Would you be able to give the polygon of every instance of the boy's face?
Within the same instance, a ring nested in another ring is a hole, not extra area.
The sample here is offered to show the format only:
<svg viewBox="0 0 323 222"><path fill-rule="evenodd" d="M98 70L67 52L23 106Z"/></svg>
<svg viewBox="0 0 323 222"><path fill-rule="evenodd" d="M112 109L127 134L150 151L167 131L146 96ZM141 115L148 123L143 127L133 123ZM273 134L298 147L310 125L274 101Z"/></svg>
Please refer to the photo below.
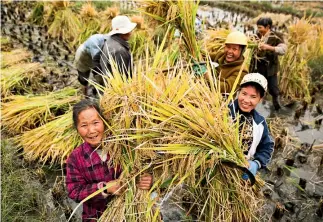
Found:
<svg viewBox="0 0 323 222"><path fill-rule="evenodd" d="M257 105L261 100L260 94L257 92L255 87L251 86L247 86L240 89L242 90L239 92L238 99L238 104L240 109L244 112L250 112L254 109L255 109Z"/></svg>

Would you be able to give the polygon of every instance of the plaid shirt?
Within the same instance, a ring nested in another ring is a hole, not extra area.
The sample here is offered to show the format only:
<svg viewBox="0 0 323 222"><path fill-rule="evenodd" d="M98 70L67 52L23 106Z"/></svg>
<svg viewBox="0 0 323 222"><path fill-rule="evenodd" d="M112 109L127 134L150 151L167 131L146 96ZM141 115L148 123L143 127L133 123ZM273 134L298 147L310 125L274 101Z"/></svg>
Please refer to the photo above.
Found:
<svg viewBox="0 0 323 222"><path fill-rule="evenodd" d="M121 172L120 168L118 166L116 174L114 168L109 168L107 162L102 162L100 157L88 143L84 143L81 145L72 152L67 161L67 167L66 184L69 197L77 202L81 201L93 193L98 190L98 183L103 182L108 182L118 178ZM82 221L96 221L102 214L106 208L107 203L111 200L111 197L106 198L105 199L101 193L86 201L83 205ZM109 154L107 160L109 160Z"/></svg>

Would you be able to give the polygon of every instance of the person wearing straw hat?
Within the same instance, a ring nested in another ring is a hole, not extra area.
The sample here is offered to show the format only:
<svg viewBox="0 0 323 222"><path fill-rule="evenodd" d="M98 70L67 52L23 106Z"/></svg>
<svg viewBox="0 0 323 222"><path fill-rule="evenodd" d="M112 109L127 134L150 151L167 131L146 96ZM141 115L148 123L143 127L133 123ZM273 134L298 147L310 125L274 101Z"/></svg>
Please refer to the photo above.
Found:
<svg viewBox="0 0 323 222"><path fill-rule="evenodd" d="M252 62L252 68L254 72L258 72L265 76L268 82L268 89L269 93L272 97L273 107L274 105L275 110L279 110L281 107L279 103L279 94L278 79L277 74L280 68L279 65L279 61L278 56L284 55L287 50L287 46L284 42L283 36L280 34L271 30L272 28L272 19L268 17L263 17L258 20L257 23L258 32L257 35L261 41L259 45L259 52L256 56L260 59L256 61L255 58Z"/></svg>
<svg viewBox="0 0 323 222"><path fill-rule="evenodd" d="M224 51L220 52L216 54L210 54L210 57L213 63L217 65L216 69L216 73L219 79L220 83L220 91L223 93L230 93L237 78L239 74L240 70L242 70L238 83L238 85L244 75L248 73L248 68L244 65L243 67L244 60L243 53L247 45L247 38L245 34L241 32L237 31L232 31L227 37L225 42ZM211 78L208 75L207 78Z"/></svg>
<svg viewBox="0 0 323 222"><path fill-rule="evenodd" d="M255 176L259 169L266 167L271 158L274 147L274 143L269 133L269 130L264 117L255 110L257 104L261 102L267 90L267 80L262 74L256 73L249 73L243 77L238 93L237 99L229 105L231 117L235 121L239 121L239 132L242 138L242 148L250 166L248 166L250 172ZM248 179L248 174L243 174L242 179Z"/></svg>
<svg viewBox="0 0 323 222"><path fill-rule="evenodd" d="M87 95L91 95L91 90L93 90L94 89L89 89L88 82L91 72L91 70L93 75L100 73L101 68L100 67L100 58L101 50L104 44L105 34L96 34L91 36L84 42L84 43L79 46L76 52L75 56L74 65L78 72L78 79L80 83L84 86L84 94Z"/></svg>
<svg viewBox="0 0 323 222"><path fill-rule="evenodd" d="M111 59L115 62L116 67L120 73L126 75L127 78L132 77L132 71L133 67L132 60L132 56L130 51L130 47L128 41L130 39L132 31L134 30L137 24L130 21L130 19L126 16L117 16L112 19L112 29L105 38L105 42L103 48L103 53L101 54L100 63L103 73L104 74L112 73L112 69L113 65ZM101 84L104 82L101 78Z"/></svg>

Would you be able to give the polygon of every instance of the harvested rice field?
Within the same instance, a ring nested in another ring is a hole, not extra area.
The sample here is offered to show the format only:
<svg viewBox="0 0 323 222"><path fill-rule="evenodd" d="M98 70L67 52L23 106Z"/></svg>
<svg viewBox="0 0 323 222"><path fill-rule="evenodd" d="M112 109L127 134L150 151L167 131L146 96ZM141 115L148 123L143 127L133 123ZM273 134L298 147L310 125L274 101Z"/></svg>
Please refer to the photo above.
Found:
<svg viewBox="0 0 323 222"><path fill-rule="evenodd" d="M123 169L120 179L128 188L122 195L113 197L107 208L98 221L162 221L166 222L185 221L310 221L323 221L323 4L319 2L294 2L278 1L272 2L156 1L57 1L53 2L1 1L1 188L1 221L81 221L82 206L68 197L65 183L67 158L75 148L82 144L82 139L73 126L72 111L73 105L85 98L84 88L78 80L78 72L73 64L77 47L93 34L110 32L112 19L118 15L125 15L138 24L129 41L133 58L134 72L131 81L116 73L111 76L105 76L106 84L100 88L101 94L98 100L108 129L102 146ZM246 64L251 67L260 43L255 37L258 18L272 17L275 31L280 32L288 46L285 55L279 57L280 69L278 75L281 109L275 110L269 92L256 109L266 119L271 136L275 142L273 155L267 167L258 171L253 186L241 177L247 161L242 151L238 124L231 122L227 107L236 95L234 90L225 98L217 88L216 77L210 82L194 77L194 65L199 64L210 72L209 57L223 50L226 37L233 30L241 31L248 36L248 46L245 52ZM137 179L144 171L154 175L153 188L149 191L137 189ZM196 15L200 19L202 28L197 32L195 27ZM180 38L176 38L176 32L180 32Z"/></svg>

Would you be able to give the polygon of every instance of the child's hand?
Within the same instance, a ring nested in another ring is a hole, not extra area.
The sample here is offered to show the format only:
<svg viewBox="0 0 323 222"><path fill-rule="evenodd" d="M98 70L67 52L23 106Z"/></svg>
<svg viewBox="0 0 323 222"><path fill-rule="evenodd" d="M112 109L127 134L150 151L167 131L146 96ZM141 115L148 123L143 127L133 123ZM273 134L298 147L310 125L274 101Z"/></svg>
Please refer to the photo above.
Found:
<svg viewBox="0 0 323 222"><path fill-rule="evenodd" d="M151 175L147 173L146 173L142 175L141 175L138 183L137 184L138 188L144 190L148 190L150 189L152 185L153 179L152 175Z"/></svg>
<svg viewBox="0 0 323 222"><path fill-rule="evenodd" d="M109 188L107 188L107 192L114 195L120 195L126 190L126 186L119 180L114 180L109 182L105 185Z"/></svg>

